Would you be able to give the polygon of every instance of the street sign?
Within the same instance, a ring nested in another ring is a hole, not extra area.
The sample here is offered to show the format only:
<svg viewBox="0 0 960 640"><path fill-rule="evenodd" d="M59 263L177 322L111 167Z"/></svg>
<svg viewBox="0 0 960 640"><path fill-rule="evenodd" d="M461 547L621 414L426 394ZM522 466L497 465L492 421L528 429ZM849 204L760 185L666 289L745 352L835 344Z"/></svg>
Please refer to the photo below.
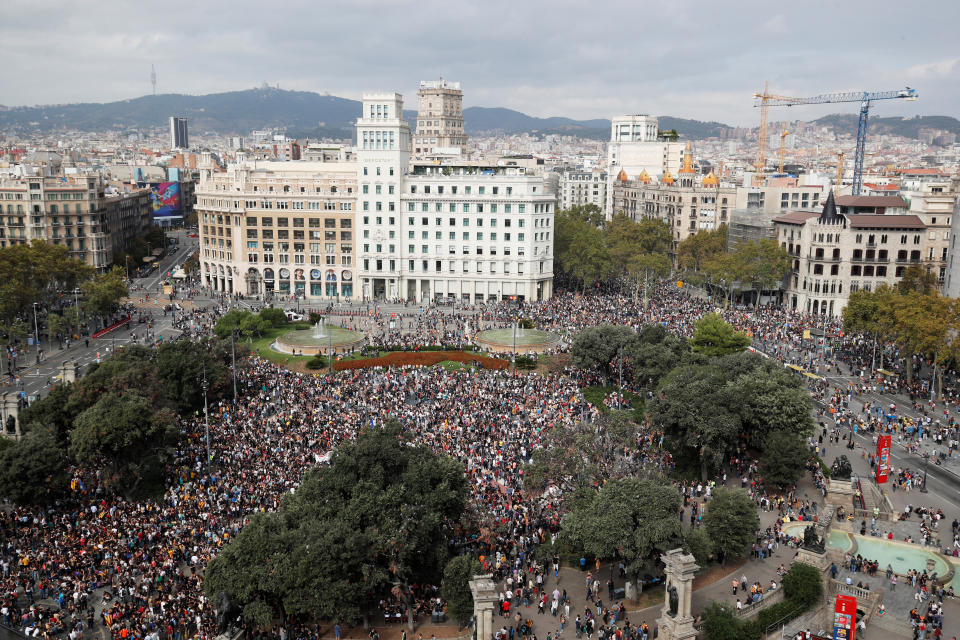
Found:
<svg viewBox="0 0 960 640"><path fill-rule="evenodd" d="M834 627L833 640L854 640L855 635L856 613L856 598L852 596L837 594L836 599L834 621Z"/></svg>
<svg viewBox="0 0 960 640"><path fill-rule="evenodd" d="M889 435L882 435L878 437L876 454L877 458L876 473L875 477L878 484L886 483L888 478L890 465L890 456L892 437Z"/></svg>

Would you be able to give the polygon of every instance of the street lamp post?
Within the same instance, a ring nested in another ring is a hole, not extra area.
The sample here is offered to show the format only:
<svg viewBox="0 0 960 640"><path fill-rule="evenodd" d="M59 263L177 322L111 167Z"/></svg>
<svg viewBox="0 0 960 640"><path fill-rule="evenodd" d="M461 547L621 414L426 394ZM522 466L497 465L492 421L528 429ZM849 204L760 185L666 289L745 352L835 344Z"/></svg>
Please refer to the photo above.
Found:
<svg viewBox="0 0 960 640"><path fill-rule="evenodd" d="M519 318L515 317L515 321L513 327L513 355L512 359L513 363L513 371L515 374L516 370L517 344L516 346L517 338L517 331L518 319Z"/></svg>
<svg viewBox="0 0 960 640"><path fill-rule="evenodd" d="M923 454L924 462L924 471L923 484L920 490L921 493L927 493L928 491L927 486L928 466L930 454L928 452Z"/></svg>
<svg viewBox="0 0 960 640"><path fill-rule="evenodd" d="M329 368L329 372L332 376L333 372L333 362L334 356L332 346L332 332L328 326L327 332L328 334L328 352Z"/></svg>
<svg viewBox="0 0 960 640"><path fill-rule="evenodd" d="M204 396L205 435L206 445L206 458L205 467L209 477L210 449L209 420L208 405L208 393L209 385L206 374L206 367L204 361L203 368L203 376L201 385Z"/></svg>
<svg viewBox="0 0 960 640"><path fill-rule="evenodd" d="M235 350L235 328L231 330L231 343L232 365L233 389L233 395L234 405L236 404L237 398L236 368Z"/></svg>
<svg viewBox="0 0 960 640"><path fill-rule="evenodd" d="M38 365L40 361L39 334L38 330L37 309L38 303L32 302L33 308L35 324L35 335L36 359Z"/></svg>

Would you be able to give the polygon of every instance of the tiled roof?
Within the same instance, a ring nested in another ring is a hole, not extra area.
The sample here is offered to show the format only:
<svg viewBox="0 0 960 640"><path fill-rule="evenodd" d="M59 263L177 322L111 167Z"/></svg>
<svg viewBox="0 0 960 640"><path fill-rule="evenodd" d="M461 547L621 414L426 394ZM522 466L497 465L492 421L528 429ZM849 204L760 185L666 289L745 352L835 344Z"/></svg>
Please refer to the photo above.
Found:
<svg viewBox="0 0 960 640"><path fill-rule="evenodd" d="M802 225L811 218L818 217L820 214L816 212L802 211L795 211L772 219L774 223Z"/></svg>
<svg viewBox="0 0 960 640"><path fill-rule="evenodd" d="M861 196L845 195L836 197L836 205L843 207L849 206L868 207L900 207L904 208L908 205L905 200L898 196Z"/></svg>
<svg viewBox="0 0 960 640"><path fill-rule="evenodd" d="M924 229L927 227L917 215L885 215L863 214L848 215L851 228L886 228L909 229Z"/></svg>

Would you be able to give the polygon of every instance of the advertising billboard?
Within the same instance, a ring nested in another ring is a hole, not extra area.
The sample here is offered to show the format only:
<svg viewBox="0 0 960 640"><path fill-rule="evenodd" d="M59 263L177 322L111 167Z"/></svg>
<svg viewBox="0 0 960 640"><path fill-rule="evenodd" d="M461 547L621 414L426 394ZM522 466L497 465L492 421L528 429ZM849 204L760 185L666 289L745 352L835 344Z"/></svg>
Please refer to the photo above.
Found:
<svg viewBox="0 0 960 640"><path fill-rule="evenodd" d="M176 182L150 183L153 214L155 218L161 217L182 216L182 211L180 195L180 183Z"/></svg>
<svg viewBox="0 0 960 640"><path fill-rule="evenodd" d="M876 454L877 458L875 481L879 484L886 483L889 474L890 464L890 454L892 438L890 435L882 435L878 437Z"/></svg>
<svg viewBox="0 0 960 640"><path fill-rule="evenodd" d="M857 610L856 609L856 598L852 596L838 594L836 597L833 640L854 640Z"/></svg>

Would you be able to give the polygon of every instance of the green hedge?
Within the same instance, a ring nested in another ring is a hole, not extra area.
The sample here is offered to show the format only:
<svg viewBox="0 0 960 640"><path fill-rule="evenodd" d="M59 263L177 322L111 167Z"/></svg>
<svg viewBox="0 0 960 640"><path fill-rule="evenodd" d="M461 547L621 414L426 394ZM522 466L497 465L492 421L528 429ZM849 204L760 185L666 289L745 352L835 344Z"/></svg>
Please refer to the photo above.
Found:
<svg viewBox="0 0 960 640"><path fill-rule="evenodd" d="M785 599L760 611L754 619L739 621L730 606L720 603L711 603L704 612L705 621L704 628L706 640L760 640L767 629L773 625L785 624L816 605L822 595L823 587L822 575L817 568L802 562L795 562L784 577L781 586L784 590Z"/></svg>
<svg viewBox="0 0 960 640"><path fill-rule="evenodd" d="M307 369L316 370L322 369L328 367L328 362L326 358L320 355L316 355L308 360L305 364Z"/></svg>

